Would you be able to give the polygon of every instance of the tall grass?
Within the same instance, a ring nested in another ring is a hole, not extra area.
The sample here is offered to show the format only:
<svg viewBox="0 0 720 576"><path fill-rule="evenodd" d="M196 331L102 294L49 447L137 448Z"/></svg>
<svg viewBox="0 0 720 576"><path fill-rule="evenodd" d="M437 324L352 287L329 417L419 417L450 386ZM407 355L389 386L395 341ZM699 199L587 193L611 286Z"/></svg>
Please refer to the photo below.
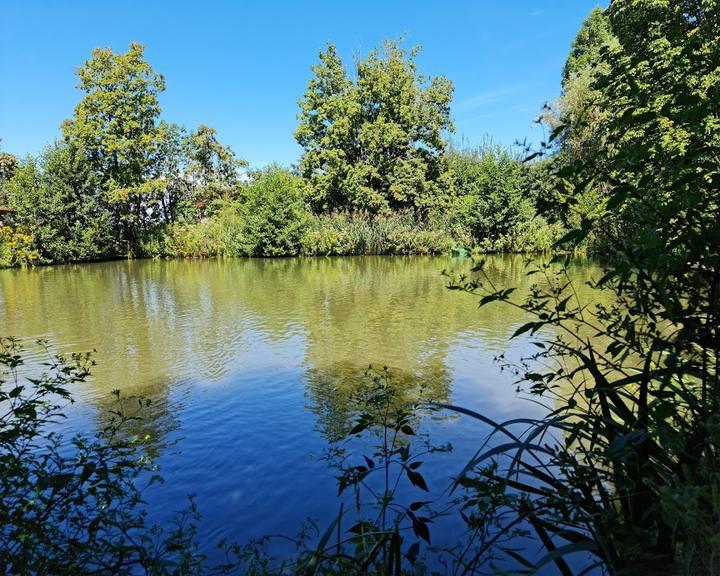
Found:
<svg viewBox="0 0 720 576"><path fill-rule="evenodd" d="M453 249L462 246L462 240L438 224L421 220L410 213L401 213L373 216L365 212L337 213L314 216L302 240L302 253L306 255L374 255L390 254L394 255L450 253Z"/></svg>

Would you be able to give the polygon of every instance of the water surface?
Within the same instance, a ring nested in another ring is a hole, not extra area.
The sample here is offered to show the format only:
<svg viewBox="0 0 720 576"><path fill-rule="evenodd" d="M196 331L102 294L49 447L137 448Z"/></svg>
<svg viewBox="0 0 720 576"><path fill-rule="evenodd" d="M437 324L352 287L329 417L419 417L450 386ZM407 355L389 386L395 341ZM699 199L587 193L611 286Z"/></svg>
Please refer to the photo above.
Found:
<svg viewBox="0 0 720 576"><path fill-rule="evenodd" d="M521 312L500 304L478 309L476 297L445 289L444 269L465 272L472 266L466 259L416 257L357 257L302 259L246 259L215 261L129 261L0 271L0 334L48 339L56 350L66 352L96 349L94 379L76 388L78 403L65 426L69 432L92 430L105 416L114 389L151 398L154 404L137 431L146 437L167 481L149 495L154 516L160 517L184 506L186 494L193 493L204 520L201 537L205 544L224 537L239 541L274 533L295 534L306 516L328 523L337 511L335 472L321 459L330 441L334 441L345 427L349 398L368 381L364 374L369 365L387 367L398 386L427 388L436 400L467 406L498 419L542 413L542 408L516 395L513 375L501 371L494 360L500 353L514 359L529 351L527 340L507 341L516 328L527 320ZM422 425L436 443L451 442L454 450L426 463L425 474L433 490L442 491L476 448L486 430L472 420L446 415L426 420ZM487 268L497 286L517 286L522 294L530 286L521 257L490 257ZM588 265L575 267L579 287L596 270Z"/></svg>

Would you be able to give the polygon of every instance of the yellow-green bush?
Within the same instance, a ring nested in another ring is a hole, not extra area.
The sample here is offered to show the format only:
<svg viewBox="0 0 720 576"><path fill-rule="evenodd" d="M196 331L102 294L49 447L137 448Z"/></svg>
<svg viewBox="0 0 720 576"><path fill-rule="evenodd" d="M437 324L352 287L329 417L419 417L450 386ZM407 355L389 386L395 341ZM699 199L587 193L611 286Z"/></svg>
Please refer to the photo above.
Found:
<svg viewBox="0 0 720 576"><path fill-rule="evenodd" d="M34 242L34 238L24 226L18 226L0 225L0 267L14 267L18 266L23 267L32 265L38 262L39 258L38 252L33 248Z"/></svg>

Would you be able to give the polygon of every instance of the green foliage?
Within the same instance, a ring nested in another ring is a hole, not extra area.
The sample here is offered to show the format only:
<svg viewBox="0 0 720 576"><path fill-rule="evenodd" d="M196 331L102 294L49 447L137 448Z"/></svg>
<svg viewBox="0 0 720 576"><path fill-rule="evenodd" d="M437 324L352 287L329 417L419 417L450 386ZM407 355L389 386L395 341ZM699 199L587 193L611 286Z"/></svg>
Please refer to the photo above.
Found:
<svg viewBox="0 0 720 576"><path fill-rule="evenodd" d="M116 406L108 423L93 436L77 436L65 440L53 430L53 424L63 417L67 404L72 401L68 388L88 377L92 362L90 355L74 355L69 359L47 353L46 373L23 379L25 350L14 339L2 338L0 342L0 402L3 408L0 424L0 546L0 561L9 574L122 574L173 575L226 572L232 564L220 570L207 566L194 541L197 514L193 506L177 516L169 531L149 522L138 481L143 476L159 479L141 444L125 431L135 417L126 416L126 408L139 402L141 410L148 402L123 397L116 391Z"/></svg>
<svg viewBox="0 0 720 576"><path fill-rule="evenodd" d="M0 225L0 267L26 267L35 264L39 259L39 254L34 248L34 237L30 234L26 228L22 226Z"/></svg>
<svg viewBox="0 0 720 576"><path fill-rule="evenodd" d="M386 42L382 49L375 49L366 58L355 61L355 79L349 77L334 46L330 44L320 55L320 63L313 67L313 76L301 102L300 123L294 135L304 150L300 168L309 185L309 199L314 211L364 210L372 213L409 208L423 211L442 202L451 191L451 183L443 153L445 146L443 133L453 129L450 118L451 82L441 77L426 79L418 74L415 61L419 49L407 52L396 42Z"/></svg>
<svg viewBox="0 0 720 576"><path fill-rule="evenodd" d="M184 143L185 151L188 160L184 175L192 190L190 195L193 200L200 219L213 210L213 203L220 199L226 199L235 193L240 186L238 170L248 164L243 160L236 158L234 152L228 147L221 144L217 137L215 129L201 124L197 130L187 136Z"/></svg>
<svg viewBox="0 0 720 576"><path fill-rule="evenodd" d="M2 193L5 183L12 178L18 165L18 161L16 157L6 152L0 152L0 193Z"/></svg>
<svg viewBox="0 0 720 576"><path fill-rule="evenodd" d="M459 243L445 228L437 223L420 220L409 212L374 216L364 212L334 213L313 217L302 238L302 254L307 255L329 255L390 254L394 255L411 254L438 254L451 252Z"/></svg>
<svg viewBox="0 0 720 576"><path fill-rule="evenodd" d="M93 49L92 57L77 71L80 80L78 87L86 94L76 107L73 118L64 122L62 128L66 142L84 155L90 168L98 178L111 212L115 238L127 252L131 251L139 228L147 222L149 209L156 208L157 201L164 191L165 182L157 173L155 165L164 140L171 136L171 129L159 121L160 109L158 96L165 88L164 78L155 72L143 57L144 47L133 42L126 54L116 54L109 48Z"/></svg>
<svg viewBox="0 0 720 576"><path fill-rule="evenodd" d="M168 225L158 225L147 230L140 241L140 254L145 257L184 258L233 257L243 255L243 244L241 240L243 232L240 212L237 203L226 201L215 202L213 216L197 222L181 222Z"/></svg>
<svg viewBox="0 0 720 576"><path fill-rule="evenodd" d="M103 200L96 175L91 171L83 156L71 146L63 144L54 144L46 149L37 161L31 158L22 161L5 187L14 222L32 232L34 247L43 262L64 262L96 259L111 256L113 252L112 228L109 215L103 207Z"/></svg>
<svg viewBox="0 0 720 576"><path fill-rule="evenodd" d="M299 254L301 240L308 221L308 214L305 207L305 183L301 178L278 166L273 165L255 174L252 183L243 190L239 210L241 217L241 253L250 256L290 256Z"/></svg>
<svg viewBox="0 0 720 576"><path fill-rule="evenodd" d="M505 148L489 146L467 150L451 150L448 155L450 167L452 171L457 198L454 204L453 216L456 223L462 230L467 230L477 244L485 251L518 251L525 247L520 244L521 231L535 216L536 191L531 175L532 167L525 164Z"/></svg>
<svg viewBox="0 0 720 576"><path fill-rule="evenodd" d="M567 86L567 82L591 69L595 68L601 63L602 49L612 44L612 33L606 12L596 6L586 18L572 43L571 50L566 60L563 72L563 87Z"/></svg>
<svg viewBox="0 0 720 576"><path fill-rule="evenodd" d="M493 439L503 446L470 462L468 470L494 459L503 464L503 482L513 481L518 494L516 513L526 515L549 553L541 563L554 562L564 574L573 574L563 557L573 551L589 551L609 574L719 574L720 468L719 386L720 298L720 163L720 7L717 2L614 0L607 13L618 46L601 50L602 65L593 86L603 112L601 161L558 162L563 207L580 218L559 244L574 246L594 234L611 252L604 276L591 284L597 292L610 291L615 301L611 306L580 300L567 271L569 259L528 270L539 279L527 300L514 300L511 290L494 286L479 265L480 278L460 283L467 291L482 294L481 306L500 301L533 315L532 320L517 329L516 336L530 335L539 351L513 367L526 391L552 402L553 411L543 420L494 424ZM590 194L597 199L592 211L581 207Z"/></svg>

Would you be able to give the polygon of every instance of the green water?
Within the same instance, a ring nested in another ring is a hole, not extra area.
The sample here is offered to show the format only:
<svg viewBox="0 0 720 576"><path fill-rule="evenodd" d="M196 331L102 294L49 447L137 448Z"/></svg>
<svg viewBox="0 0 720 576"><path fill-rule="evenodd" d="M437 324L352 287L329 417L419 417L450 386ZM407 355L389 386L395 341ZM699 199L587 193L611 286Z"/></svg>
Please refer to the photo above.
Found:
<svg viewBox="0 0 720 576"><path fill-rule="evenodd" d="M270 533L294 533L306 515L326 521L337 509L335 478L319 456L344 426L349 397L363 384L363 374L368 365L387 366L399 386L425 386L435 399L464 405L497 418L539 413L540 407L516 396L512 376L500 371L494 359L500 352L516 358L529 351L527 340L506 341L516 328L527 320L520 311L499 304L478 309L476 297L446 289L442 269L464 273L472 265L465 259L411 257L360 257L349 258L201 261L127 261L0 272L0 333L29 339L46 338L56 350L66 352L96 349L94 379L75 390L79 401L66 425L68 432L91 431L103 417L114 389L153 398L153 406L139 425L168 481L149 496L153 514L182 507L186 493L194 492L205 519L201 536L208 544L223 535L240 541ZM466 419L446 417L425 424L436 440L452 442L455 450L427 466L429 482L442 489L477 446L484 430ZM530 287L521 256L488 258L487 270L497 286L516 286L521 297ZM587 264L577 264L574 273L579 287L598 270Z"/></svg>

